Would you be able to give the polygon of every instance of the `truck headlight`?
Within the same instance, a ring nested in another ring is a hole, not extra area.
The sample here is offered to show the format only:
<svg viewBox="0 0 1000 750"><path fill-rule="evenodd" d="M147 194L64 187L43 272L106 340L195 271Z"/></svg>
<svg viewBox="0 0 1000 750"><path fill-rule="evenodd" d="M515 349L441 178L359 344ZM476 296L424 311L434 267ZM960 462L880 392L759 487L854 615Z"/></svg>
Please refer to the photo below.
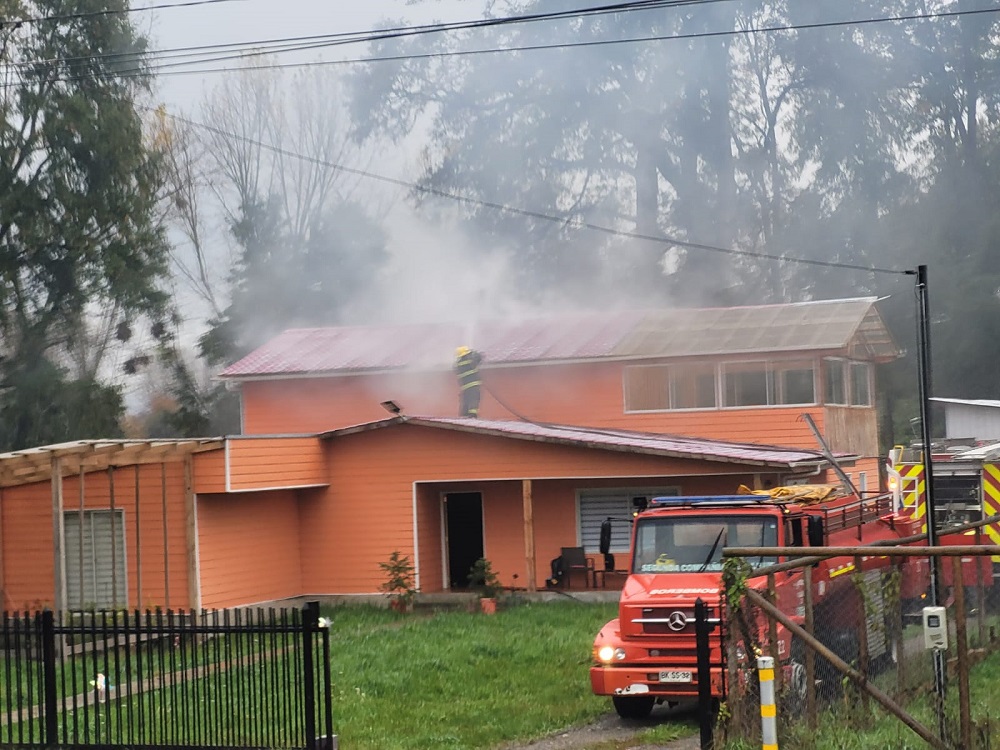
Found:
<svg viewBox="0 0 1000 750"><path fill-rule="evenodd" d="M614 660L621 661L625 659L625 650L619 647L617 648L607 645L601 647L598 651L598 657L601 662L608 663Z"/></svg>

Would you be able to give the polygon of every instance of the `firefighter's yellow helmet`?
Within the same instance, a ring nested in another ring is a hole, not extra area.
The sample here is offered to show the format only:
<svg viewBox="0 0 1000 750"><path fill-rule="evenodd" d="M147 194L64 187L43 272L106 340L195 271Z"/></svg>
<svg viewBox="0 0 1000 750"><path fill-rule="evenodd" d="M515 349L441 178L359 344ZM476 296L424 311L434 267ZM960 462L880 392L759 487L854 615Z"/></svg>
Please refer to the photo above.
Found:
<svg viewBox="0 0 1000 750"><path fill-rule="evenodd" d="M466 355L472 350L467 346L460 346L456 348L456 357L461 357Z"/></svg>

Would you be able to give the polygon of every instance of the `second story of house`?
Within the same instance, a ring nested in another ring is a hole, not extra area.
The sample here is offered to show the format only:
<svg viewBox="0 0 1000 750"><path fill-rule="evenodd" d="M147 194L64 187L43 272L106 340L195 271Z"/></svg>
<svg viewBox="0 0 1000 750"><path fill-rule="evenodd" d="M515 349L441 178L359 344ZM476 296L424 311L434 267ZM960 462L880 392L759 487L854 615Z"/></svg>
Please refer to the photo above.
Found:
<svg viewBox="0 0 1000 750"><path fill-rule="evenodd" d="M834 450L865 456L878 455L875 366L900 355L871 297L813 302L729 308L606 311L464 324L421 324L289 329L223 371L219 377L239 387L244 431L247 435L319 432L381 419L391 407L410 415L452 417L459 412L459 390L453 366L456 347L470 346L483 354L481 418L634 430L797 447L817 445L804 414L808 413Z"/></svg>

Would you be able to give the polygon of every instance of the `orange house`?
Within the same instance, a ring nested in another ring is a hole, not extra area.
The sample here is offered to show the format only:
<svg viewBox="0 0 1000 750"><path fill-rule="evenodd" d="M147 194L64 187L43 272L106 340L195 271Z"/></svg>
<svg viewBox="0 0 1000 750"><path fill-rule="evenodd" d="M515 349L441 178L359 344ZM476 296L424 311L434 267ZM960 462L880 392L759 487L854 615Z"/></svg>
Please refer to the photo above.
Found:
<svg viewBox="0 0 1000 750"><path fill-rule="evenodd" d="M865 490L877 488L877 428L873 364L899 356L871 299L725 309L609 313L479 325L474 330L444 325L312 329L287 332L222 372L241 392L244 435L195 441L89 441L0 455L0 583L4 609L107 607L223 608L312 596L377 596L385 576L379 566L394 550L411 557L423 593L462 589L473 560L489 557L505 585L532 590L543 587L561 547L581 546L596 559L600 524L607 516L617 520L611 542L617 568L625 567L632 496L733 493L740 484L757 487L825 478L828 465L803 414L809 417ZM482 419L456 418L458 391L451 363L456 346L469 344L484 353Z"/></svg>

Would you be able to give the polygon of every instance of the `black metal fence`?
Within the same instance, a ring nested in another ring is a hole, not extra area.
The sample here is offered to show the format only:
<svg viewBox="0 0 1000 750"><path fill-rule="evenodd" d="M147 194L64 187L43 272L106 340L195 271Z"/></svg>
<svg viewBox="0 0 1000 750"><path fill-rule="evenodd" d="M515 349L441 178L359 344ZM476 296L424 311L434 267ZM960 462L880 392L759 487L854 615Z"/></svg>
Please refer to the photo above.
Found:
<svg viewBox="0 0 1000 750"><path fill-rule="evenodd" d="M104 611L84 613L4 613L0 638L0 745L7 747L187 747L194 748L239 747L331 750L333 742L329 631L313 601L303 609L267 609L201 612L144 612Z"/></svg>

